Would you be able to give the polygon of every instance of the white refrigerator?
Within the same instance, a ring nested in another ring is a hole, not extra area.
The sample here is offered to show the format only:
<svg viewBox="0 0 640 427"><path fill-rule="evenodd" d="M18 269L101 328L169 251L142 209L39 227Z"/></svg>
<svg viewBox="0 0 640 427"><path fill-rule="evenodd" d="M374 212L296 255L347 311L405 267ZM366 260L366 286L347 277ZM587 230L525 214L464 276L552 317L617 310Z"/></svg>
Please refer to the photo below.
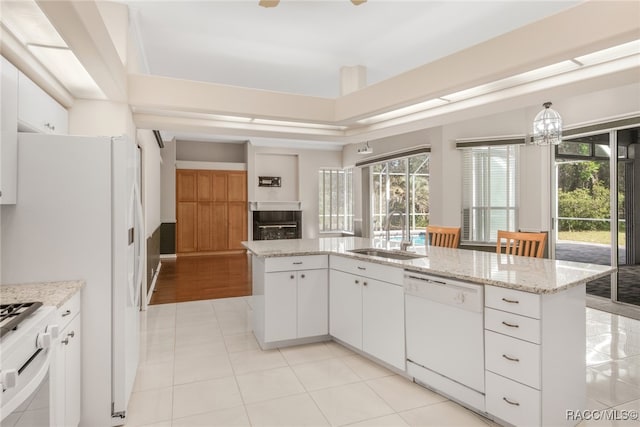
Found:
<svg viewBox="0 0 640 427"><path fill-rule="evenodd" d="M140 296L144 270L144 230L140 192L140 156L135 144L123 137L83 137L20 133L18 137L18 191L16 205L1 206L1 284L74 280L84 280L86 284L82 291L82 412L81 425L92 426L121 425L125 423L127 406L132 390L138 363L139 346Z"/></svg>

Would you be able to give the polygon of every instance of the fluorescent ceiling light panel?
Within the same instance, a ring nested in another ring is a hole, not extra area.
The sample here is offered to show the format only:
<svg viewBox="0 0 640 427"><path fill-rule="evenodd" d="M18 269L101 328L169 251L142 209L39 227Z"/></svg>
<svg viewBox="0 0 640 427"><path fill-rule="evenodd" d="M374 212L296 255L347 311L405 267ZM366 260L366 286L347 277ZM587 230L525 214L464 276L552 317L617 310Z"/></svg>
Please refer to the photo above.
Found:
<svg viewBox="0 0 640 427"><path fill-rule="evenodd" d="M616 46L575 58L578 61L586 65L592 65L640 53L640 40L636 40L631 42Z"/></svg>
<svg viewBox="0 0 640 427"><path fill-rule="evenodd" d="M27 47L33 54L57 79L71 93L77 98L98 99L106 99L105 95L70 49L66 48L54 48L47 46L34 45L28 44Z"/></svg>
<svg viewBox="0 0 640 427"><path fill-rule="evenodd" d="M105 95L59 34L42 11L34 1L2 1L2 22L8 31L12 33L55 78L76 98L106 99Z"/></svg>

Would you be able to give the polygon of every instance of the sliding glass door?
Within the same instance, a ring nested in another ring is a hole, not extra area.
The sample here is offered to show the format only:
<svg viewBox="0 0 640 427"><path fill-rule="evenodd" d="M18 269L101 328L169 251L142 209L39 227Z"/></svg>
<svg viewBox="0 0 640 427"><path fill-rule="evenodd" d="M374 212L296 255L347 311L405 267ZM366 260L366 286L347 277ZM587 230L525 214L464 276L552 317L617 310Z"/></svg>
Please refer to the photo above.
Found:
<svg viewBox="0 0 640 427"><path fill-rule="evenodd" d="M619 272L586 284L588 294L640 306L640 227L639 201L640 178L638 174L638 127L566 138L556 149L556 193L557 213L555 217L556 243L555 252L556 259L617 266Z"/></svg>
<svg viewBox="0 0 640 427"><path fill-rule="evenodd" d="M411 240L414 246L425 246L425 233L429 215L429 154L421 154L414 156L395 159L371 165L371 191L372 235L377 238L382 238L400 242L404 233L406 240Z"/></svg>

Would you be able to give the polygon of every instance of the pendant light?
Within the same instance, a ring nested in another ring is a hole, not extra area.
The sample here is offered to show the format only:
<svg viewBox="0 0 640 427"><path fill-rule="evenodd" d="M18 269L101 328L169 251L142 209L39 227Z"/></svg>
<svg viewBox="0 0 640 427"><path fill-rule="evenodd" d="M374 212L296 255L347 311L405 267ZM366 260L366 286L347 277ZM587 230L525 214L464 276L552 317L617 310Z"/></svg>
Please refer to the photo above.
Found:
<svg viewBox="0 0 640 427"><path fill-rule="evenodd" d="M537 114L533 122L533 132L531 140L529 143L535 145L558 145L562 140L562 119L558 112L550 108L552 104L551 102L545 102L543 105L544 109Z"/></svg>

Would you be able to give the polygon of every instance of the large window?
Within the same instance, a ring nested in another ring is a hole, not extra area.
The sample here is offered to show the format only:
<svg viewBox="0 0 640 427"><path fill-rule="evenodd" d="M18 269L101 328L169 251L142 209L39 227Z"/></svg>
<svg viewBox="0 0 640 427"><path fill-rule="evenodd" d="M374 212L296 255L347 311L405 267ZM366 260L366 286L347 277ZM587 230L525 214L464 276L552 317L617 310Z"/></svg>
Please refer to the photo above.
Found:
<svg viewBox="0 0 640 427"><path fill-rule="evenodd" d="M321 169L319 172L319 232L353 232L353 186L352 169L339 170L337 169Z"/></svg>
<svg viewBox="0 0 640 427"><path fill-rule="evenodd" d="M429 222L429 154L420 154L413 156L395 159L371 165L371 204L373 236L386 238L388 233L390 239L399 241L402 237L404 225L405 238L411 237L413 244L417 246L425 246L425 229Z"/></svg>
<svg viewBox="0 0 640 427"><path fill-rule="evenodd" d="M495 242L497 238L497 230L506 230L515 231L517 227L517 179L518 145L501 145L499 146L486 146L467 148L463 149L463 185L462 240L481 242Z"/></svg>

